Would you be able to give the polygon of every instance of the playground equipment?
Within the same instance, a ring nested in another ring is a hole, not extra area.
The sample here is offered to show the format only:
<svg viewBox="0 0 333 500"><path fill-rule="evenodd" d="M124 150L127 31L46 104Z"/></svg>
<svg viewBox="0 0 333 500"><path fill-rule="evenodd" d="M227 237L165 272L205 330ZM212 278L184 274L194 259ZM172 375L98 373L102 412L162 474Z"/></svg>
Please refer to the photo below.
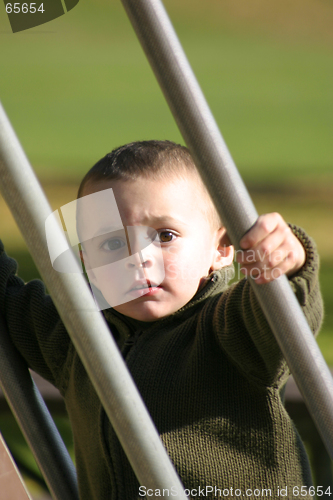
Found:
<svg viewBox="0 0 333 500"><path fill-rule="evenodd" d="M17 468L3 439L0 433L0 488L2 500L31 500L28 492L18 472Z"/></svg>
<svg viewBox="0 0 333 500"><path fill-rule="evenodd" d="M56 499L61 498L75 500L79 499L75 468L66 448L42 398L37 387L30 374L26 363L14 346L9 338L4 320L0 316L0 377L1 385L12 412L16 418L25 437L33 453L37 463L44 477L50 491ZM4 454L6 449L2 446Z"/></svg>
<svg viewBox="0 0 333 500"><path fill-rule="evenodd" d="M46 285L127 455L139 482L153 489L176 487L178 491L183 491L179 479L165 452L155 428L136 389L102 317L94 309L91 294L81 274L66 275L53 272L46 246L44 224L51 210L4 112L0 107L0 188L13 214ZM238 250L240 238L255 224L257 214L193 74L162 4L159 0L122 0L185 140L193 155L198 169L225 224L232 242ZM333 380L296 299L285 276L271 283L258 286L251 279L251 284L263 309L330 455L333 459ZM54 493L54 498L65 499ZM2 379L7 375L1 374Z"/></svg>

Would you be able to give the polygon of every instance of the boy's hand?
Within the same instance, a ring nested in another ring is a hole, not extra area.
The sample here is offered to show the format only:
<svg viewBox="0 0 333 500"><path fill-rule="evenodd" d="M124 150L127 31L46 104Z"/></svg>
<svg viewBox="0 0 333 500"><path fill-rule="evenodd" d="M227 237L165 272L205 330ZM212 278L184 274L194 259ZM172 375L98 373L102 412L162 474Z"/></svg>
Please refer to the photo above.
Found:
<svg viewBox="0 0 333 500"><path fill-rule="evenodd" d="M256 283L261 284L272 281L284 273L289 277L296 273L304 264L306 260L306 254L304 248L279 213L273 213L260 216L255 224L240 241L241 250L236 251L236 261L242 266L241 270L246 276L250 276L255 279Z"/></svg>

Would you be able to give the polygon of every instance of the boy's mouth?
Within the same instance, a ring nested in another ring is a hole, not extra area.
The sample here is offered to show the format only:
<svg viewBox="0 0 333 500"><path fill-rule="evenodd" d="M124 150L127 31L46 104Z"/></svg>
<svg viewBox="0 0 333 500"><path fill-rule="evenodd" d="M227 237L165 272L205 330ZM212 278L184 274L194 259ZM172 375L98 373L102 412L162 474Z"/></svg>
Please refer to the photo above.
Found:
<svg viewBox="0 0 333 500"><path fill-rule="evenodd" d="M161 288L161 286L156 284L153 282L147 279L142 279L144 280L138 280L133 283L127 293L133 296L138 297L145 295L153 295L158 292Z"/></svg>

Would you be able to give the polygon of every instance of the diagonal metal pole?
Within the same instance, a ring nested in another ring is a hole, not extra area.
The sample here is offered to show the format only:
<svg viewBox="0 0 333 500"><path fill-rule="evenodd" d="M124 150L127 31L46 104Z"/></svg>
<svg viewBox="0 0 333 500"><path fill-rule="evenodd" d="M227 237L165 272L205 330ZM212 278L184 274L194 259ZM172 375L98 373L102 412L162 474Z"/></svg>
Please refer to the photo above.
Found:
<svg viewBox="0 0 333 500"><path fill-rule="evenodd" d="M0 489L2 496L2 500L32 500L32 499L27 489L19 470L7 445L0 431L0 468L1 472L0 477Z"/></svg>
<svg viewBox="0 0 333 500"><path fill-rule="evenodd" d="M166 12L160 0L121 0L154 72L180 130L194 158L199 172L227 229L230 238L235 247L239 250L239 241L257 220L258 215L198 84ZM272 329L310 412L316 424L331 457L333 460L333 382L331 374L326 364L300 307L286 277L282 277L266 285L257 285L252 279L250 281L259 302Z"/></svg>
<svg viewBox="0 0 333 500"><path fill-rule="evenodd" d="M186 500L184 489L160 439L158 433L138 392L108 327L101 314L96 307L88 286L81 274L67 274L54 271L51 264L46 241L45 228L45 221L52 211L26 156L0 103L0 190L10 209L24 237L31 254L86 370L89 376L138 479L139 483L148 489L159 490L174 488L177 492L180 500ZM63 234L60 228L54 227L54 239L61 241Z"/></svg>
<svg viewBox="0 0 333 500"><path fill-rule="evenodd" d="M8 403L34 455L53 498L57 500L79 500L79 495L75 468L66 448L40 393L29 372L25 362L10 340L3 317L0 315L0 382Z"/></svg>

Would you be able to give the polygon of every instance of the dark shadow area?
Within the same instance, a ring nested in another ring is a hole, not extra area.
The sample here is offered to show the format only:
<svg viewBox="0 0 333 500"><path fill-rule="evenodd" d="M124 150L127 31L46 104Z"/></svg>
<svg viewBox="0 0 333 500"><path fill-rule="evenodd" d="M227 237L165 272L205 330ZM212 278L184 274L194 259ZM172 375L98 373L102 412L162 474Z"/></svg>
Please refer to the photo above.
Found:
<svg viewBox="0 0 333 500"><path fill-rule="evenodd" d="M42 279L35 264L29 252L24 250L12 250L8 252L9 256L15 259L18 264L18 270L17 274L26 282L35 279Z"/></svg>
<svg viewBox="0 0 333 500"><path fill-rule="evenodd" d="M321 487L324 494L319 496L324 499L325 498L330 499L333 493L332 489L333 485L333 462L331 459L314 422L292 377L291 376L286 387L285 400L285 406L297 429L306 447L310 460L314 483L315 487Z"/></svg>

